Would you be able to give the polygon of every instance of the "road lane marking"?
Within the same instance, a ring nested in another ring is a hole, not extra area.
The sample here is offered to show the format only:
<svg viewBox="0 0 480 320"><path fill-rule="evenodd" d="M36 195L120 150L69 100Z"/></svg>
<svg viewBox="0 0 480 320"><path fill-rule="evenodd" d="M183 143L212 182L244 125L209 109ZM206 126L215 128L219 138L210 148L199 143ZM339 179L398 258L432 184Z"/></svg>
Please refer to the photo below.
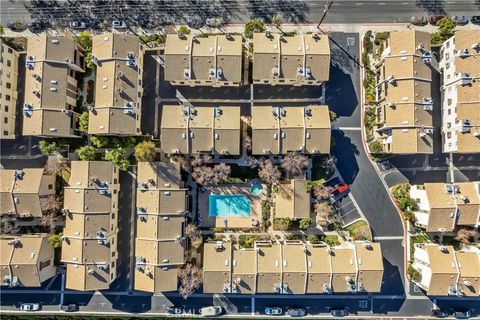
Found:
<svg viewBox="0 0 480 320"><path fill-rule="evenodd" d="M386 3L379 3L380 6L382 6L386 5Z"/></svg>
<svg viewBox="0 0 480 320"><path fill-rule="evenodd" d="M355 3L355 5L359 6L363 5L363 3Z"/></svg>

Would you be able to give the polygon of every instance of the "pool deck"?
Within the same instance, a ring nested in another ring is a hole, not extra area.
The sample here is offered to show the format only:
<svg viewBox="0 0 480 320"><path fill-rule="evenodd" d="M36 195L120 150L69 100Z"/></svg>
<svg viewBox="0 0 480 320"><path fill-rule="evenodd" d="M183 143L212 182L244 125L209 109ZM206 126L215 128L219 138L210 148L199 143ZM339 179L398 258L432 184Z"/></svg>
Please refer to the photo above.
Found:
<svg viewBox="0 0 480 320"><path fill-rule="evenodd" d="M261 207L262 196L256 197L250 195L250 184L224 184L211 187L203 191L199 189L198 198L198 206L202 221L200 228L253 228L252 221L257 220L261 223L262 220ZM245 195L251 202L251 215L247 217L235 217L231 216L221 217L213 217L209 216L209 194L220 194Z"/></svg>

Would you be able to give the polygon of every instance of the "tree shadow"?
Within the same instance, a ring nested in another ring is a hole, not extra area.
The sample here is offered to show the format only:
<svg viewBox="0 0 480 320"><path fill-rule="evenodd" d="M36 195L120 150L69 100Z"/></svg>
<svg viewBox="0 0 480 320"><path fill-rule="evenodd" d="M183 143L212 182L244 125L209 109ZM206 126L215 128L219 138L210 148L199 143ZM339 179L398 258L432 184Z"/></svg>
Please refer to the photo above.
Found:
<svg viewBox="0 0 480 320"><path fill-rule="evenodd" d="M423 9L429 14L445 15L446 13L444 6L444 1L442 0L416 0L416 6Z"/></svg>
<svg viewBox="0 0 480 320"><path fill-rule="evenodd" d="M302 23L306 21L306 16L310 9L306 3L302 0L271 0L267 1L263 0L248 0L246 7L250 13L250 18L261 18L267 23L272 23L272 17L276 15L281 15L284 22L293 23Z"/></svg>

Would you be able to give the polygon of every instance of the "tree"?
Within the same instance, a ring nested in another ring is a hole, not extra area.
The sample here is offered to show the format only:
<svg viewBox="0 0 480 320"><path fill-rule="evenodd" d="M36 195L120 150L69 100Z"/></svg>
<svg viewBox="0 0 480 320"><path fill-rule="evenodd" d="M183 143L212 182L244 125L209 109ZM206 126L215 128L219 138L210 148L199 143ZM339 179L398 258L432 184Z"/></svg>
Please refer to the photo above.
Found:
<svg viewBox="0 0 480 320"><path fill-rule="evenodd" d="M216 183L222 183L226 181L230 176L231 172L231 167L228 165L224 163L220 163L220 164L215 165L213 169L215 176L216 181L219 181Z"/></svg>
<svg viewBox="0 0 480 320"><path fill-rule="evenodd" d="M466 227L458 229L457 233L455 237L455 240L459 241L464 244L469 244L474 241L474 237L478 234L477 233L474 229L464 228Z"/></svg>
<svg viewBox="0 0 480 320"><path fill-rule="evenodd" d="M290 229L292 226L292 220L288 217L283 217L282 219L281 217L281 222L283 226L284 226L286 230Z"/></svg>
<svg viewBox="0 0 480 320"><path fill-rule="evenodd" d="M47 161L45 165L45 169L48 173L53 174L55 174L59 172L64 168L66 163L65 159L61 154L57 153L49 156L48 155Z"/></svg>
<svg viewBox="0 0 480 320"><path fill-rule="evenodd" d="M195 167L199 167L211 163L212 159L211 155L203 153L195 153L192 158L191 163L192 166Z"/></svg>
<svg viewBox="0 0 480 320"><path fill-rule="evenodd" d="M188 172L190 172L191 169L189 159L188 157L181 155L176 155L172 156L172 158L173 160L179 163L182 169Z"/></svg>
<svg viewBox="0 0 480 320"><path fill-rule="evenodd" d="M79 130L83 132L88 132L89 120L89 113L88 111L84 111L81 115L79 119Z"/></svg>
<svg viewBox="0 0 480 320"><path fill-rule="evenodd" d="M79 157L82 161L92 161L97 159L97 150L95 147L91 146L84 146L76 150Z"/></svg>
<svg viewBox="0 0 480 320"><path fill-rule="evenodd" d="M313 193L316 199L323 200L325 200L329 198L330 197L330 193L325 186L321 185L316 185L313 190Z"/></svg>
<svg viewBox="0 0 480 320"><path fill-rule="evenodd" d="M186 26L185 25L181 25L178 29L178 33L179 32L185 35L186 35L190 34L191 30Z"/></svg>
<svg viewBox="0 0 480 320"><path fill-rule="evenodd" d="M275 27L281 31L281 27L282 21L281 17L277 14L275 14L272 18L272 23Z"/></svg>
<svg viewBox="0 0 480 320"><path fill-rule="evenodd" d="M185 299L192 294L195 290L199 288L202 283L202 274L201 269L194 265L187 263L183 268L179 269L178 275L180 283L179 294Z"/></svg>
<svg viewBox="0 0 480 320"><path fill-rule="evenodd" d="M439 20L436 25L438 26L438 31L431 34L431 43L434 44L439 44L445 41L454 35L454 30L456 26L455 22L449 16L445 16L445 17Z"/></svg>
<svg viewBox="0 0 480 320"><path fill-rule="evenodd" d="M407 272L409 276L410 279L415 282L420 282L422 278L422 277L421 273L412 266L412 264L409 264L408 267Z"/></svg>
<svg viewBox="0 0 480 320"><path fill-rule="evenodd" d="M40 224L41 226L50 228L51 231L54 228L55 224L55 222L57 219L56 215L52 212L49 212L49 213L42 215L42 217L40 219Z"/></svg>
<svg viewBox="0 0 480 320"><path fill-rule="evenodd" d="M379 154L384 153L384 151L382 143L378 140L374 140L374 141L370 143L369 147L370 153L375 154Z"/></svg>
<svg viewBox="0 0 480 320"><path fill-rule="evenodd" d="M319 241L319 239L316 235L312 234L309 234L306 239L308 241L314 243Z"/></svg>
<svg viewBox="0 0 480 320"><path fill-rule="evenodd" d="M85 63L87 68L90 69L94 69L96 66L92 59L92 53L90 52L88 52L85 57Z"/></svg>
<svg viewBox="0 0 480 320"><path fill-rule="evenodd" d="M91 143L97 148L103 148L107 147L110 143L110 138L105 136L91 136Z"/></svg>
<svg viewBox="0 0 480 320"><path fill-rule="evenodd" d="M321 202L315 204L314 208L316 215L316 220L319 221L327 221L333 213L334 212L332 206L327 202Z"/></svg>
<svg viewBox="0 0 480 320"><path fill-rule="evenodd" d="M278 168L278 166L274 165L270 159L263 160L265 161L260 162L258 173L259 178L263 181L268 184L277 184L280 180L281 176L281 172Z"/></svg>
<svg viewBox="0 0 480 320"><path fill-rule="evenodd" d="M304 218L300 220L299 224L299 228L303 230L305 230L309 228L312 224L313 222L311 218Z"/></svg>
<svg viewBox="0 0 480 320"><path fill-rule="evenodd" d="M337 163L337 158L334 156L330 156L326 158L322 161L322 167L326 169L330 172L335 170L335 167Z"/></svg>
<svg viewBox="0 0 480 320"><path fill-rule="evenodd" d="M248 134L244 139L243 146L247 151L251 151L252 149L252 141L250 136Z"/></svg>
<svg viewBox="0 0 480 320"><path fill-rule="evenodd" d="M45 155L49 156L60 151L61 149L56 142L52 142L50 143L45 140L41 140L39 143L39 149L42 154Z"/></svg>
<svg viewBox="0 0 480 320"><path fill-rule="evenodd" d="M138 162L153 162L155 158L156 154L156 147L154 142L150 141L143 141L135 146L135 157Z"/></svg>
<svg viewBox="0 0 480 320"><path fill-rule="evenodd" d="M264 22L260 19L253 19L251 20L245 24L244 34L245 38L252 39L253 37L253 33L264 32L265 30L265 26Z"/></svg>
<svg viewBox="0 0 480 320"><path fill-rule="evenodd" d="M193 178L200 184L206 186L213 185L224 182L229 178L231 171L231 167L223 163L214 166L213 168L209 166L200 166L194 167L192 174Z"/></svg>
<svg viewBox="0 0 480 320"><path fill-rule="evenodd" d="M122 148L118 148L108 151L106 151L104 158L105 160L110 161L114 164L114 166L123 171L128 171L128 168L130 164L128 159L125 158L124 151Z"/></svg>
<svg viewBox="0 0 480 320"><path fill-rule="evenodd" d="M62 246L62 239L63 233L58 233L60 234L55 234L50 236L48 239L49 244L53 246L55 248L61 248Z"/></svg>
<svg viewBox="0 0 480 320"><path fill-rule="evenodd" d="M92 48L92 34L88 31L81 31L76 38L77 43L83 48L84 48L86 52L91 52Z"/></svg>
<svg viewBox="0 0 480 320"><path fill-rule="evenodd" d="M289 152L281 161L281 167L285 170L286 170L288 174L290 174L294 176L300 175L304 169L308 166L309 162L308 158L304 155L300 154L296 152Z"/></svg>

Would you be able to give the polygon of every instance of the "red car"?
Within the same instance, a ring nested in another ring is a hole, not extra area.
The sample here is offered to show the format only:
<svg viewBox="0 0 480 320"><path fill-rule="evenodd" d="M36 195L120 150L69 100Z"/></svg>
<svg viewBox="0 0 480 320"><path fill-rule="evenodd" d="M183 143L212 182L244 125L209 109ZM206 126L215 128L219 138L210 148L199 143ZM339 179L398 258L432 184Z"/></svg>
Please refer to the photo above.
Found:
<svg viewBox="0 0 480 320"><path fill-rule="evenodd" d="M433 25L436 25L438 21L442 19L443 18L445 17L443 16L430 16L428 19L429 23Z"/></svg>
<svg viewBox="0 0 480 320"><path fill-rule="evenodd" d="M331 196L333 199L335 201L341 198L348 193L349 189L349 188L348 184L340 184L338 185L330 191L331 195Z"/></svg>

